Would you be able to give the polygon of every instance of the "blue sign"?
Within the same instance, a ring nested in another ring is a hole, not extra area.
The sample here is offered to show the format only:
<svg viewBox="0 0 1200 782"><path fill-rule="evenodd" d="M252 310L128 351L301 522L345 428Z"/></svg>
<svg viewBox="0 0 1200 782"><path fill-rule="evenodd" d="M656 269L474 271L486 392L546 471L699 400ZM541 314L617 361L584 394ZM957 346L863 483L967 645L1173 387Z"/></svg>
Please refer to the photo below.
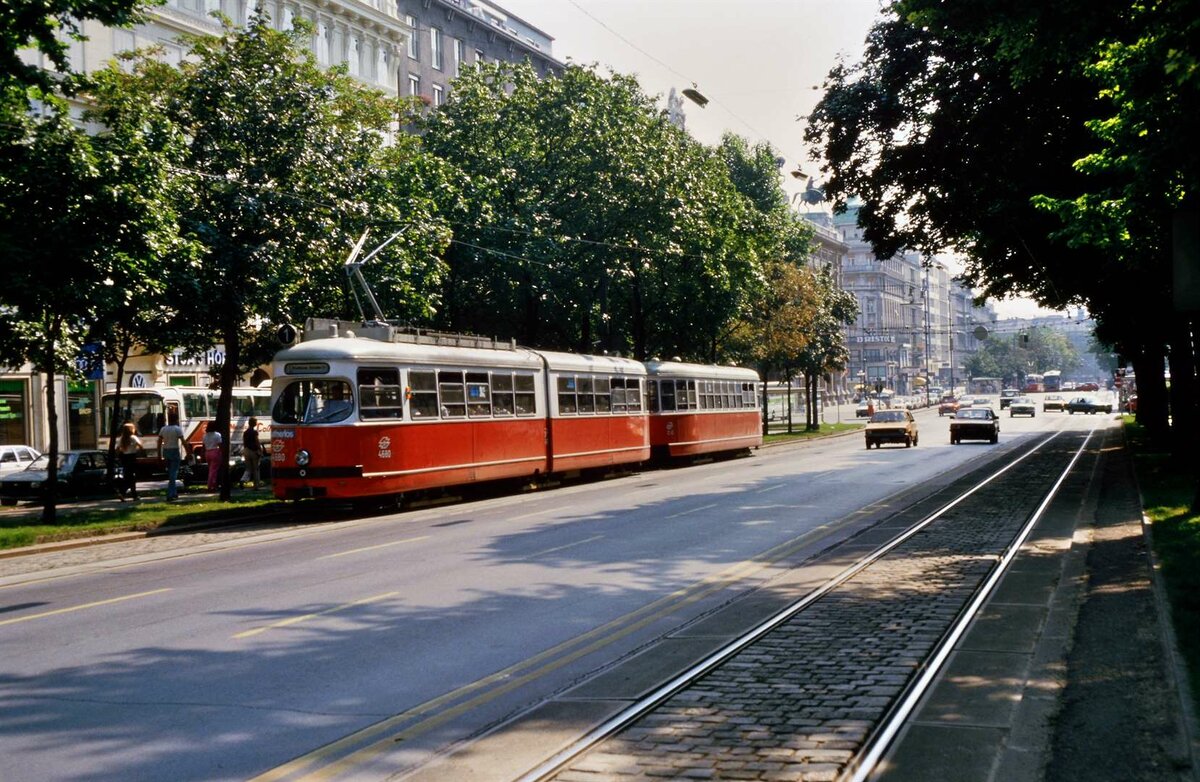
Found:
<svg viewBox="0 0 1200 782"><path fill-rule="evenodd" d="M103 380L105 376L105 366L102 347L101 343L88 343L83 345L80 354L75 357L75 365L78 371L88 380Z"/></svg>

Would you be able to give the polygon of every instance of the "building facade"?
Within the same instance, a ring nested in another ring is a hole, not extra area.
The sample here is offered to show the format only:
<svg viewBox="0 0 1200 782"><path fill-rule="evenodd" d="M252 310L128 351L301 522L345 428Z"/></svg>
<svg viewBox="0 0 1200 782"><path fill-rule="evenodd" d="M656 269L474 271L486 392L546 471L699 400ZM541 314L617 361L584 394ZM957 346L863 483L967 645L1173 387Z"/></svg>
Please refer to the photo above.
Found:
<svg viewBox="0 0 1200 782"><path fill-rule="evenodd" d="M277 29L290 29L298 17L311 23L310 48L321 66L345 64L349 73L368 86L392 95L417 97L434 107L448 99L454 78L466 67L485 62L529 62L540 76L560 75L564 65L553 56L551 36L487 0L169 0L147 10L148 21L131 29L111 29L91 20L82 25L87 39L70 43L69 59L72 70L88 73L105 67L119 52L157 46L164 61L177 65L187 53L180 36L220 33L218 13L238 24L245 24L256 7L263 7ZM49 445L45 379L27 366L0 373L0 444L25 444L44 451ZM108 367L104 379L81 381L61 380L57 386L60 448L91 447L98 442L99 422L96 414L101 393L115 383L114 370ZM213 357L186 357L177 352L171 355L139 355L128 360L126 385L208 385ZM50 61L34 50L25 52L26 61L49 69ZM219 345L209 353L222 353Z"/></svg>

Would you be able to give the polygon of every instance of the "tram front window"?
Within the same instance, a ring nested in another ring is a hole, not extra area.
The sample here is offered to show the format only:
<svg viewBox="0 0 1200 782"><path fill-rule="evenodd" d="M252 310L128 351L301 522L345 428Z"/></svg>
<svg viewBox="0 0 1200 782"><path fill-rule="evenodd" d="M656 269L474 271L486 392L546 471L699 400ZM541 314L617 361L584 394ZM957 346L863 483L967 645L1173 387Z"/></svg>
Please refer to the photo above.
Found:
<svg viewBox="0 0 1200 782"><path fill-rule="evenodd" d="M339 380L304 380L290 382L280 394L273 409L272 418L275 423L288 424L333 423L343 421L350 417L354 407L351 387L348 382Z"/></svg>

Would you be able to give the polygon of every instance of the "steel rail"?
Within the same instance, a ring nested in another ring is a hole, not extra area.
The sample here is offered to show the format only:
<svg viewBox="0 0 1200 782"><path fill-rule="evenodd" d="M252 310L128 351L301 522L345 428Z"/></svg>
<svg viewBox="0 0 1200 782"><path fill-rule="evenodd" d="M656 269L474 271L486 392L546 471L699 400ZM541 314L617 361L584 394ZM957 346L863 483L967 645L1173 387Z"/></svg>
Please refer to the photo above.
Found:
<svg viewBox="0 0 1200 782"><path fill-rule="evenodd" d="M949 631L944 635L937 648L927 661L923 669L868 741L864 751L858 754L858 763L838 777L846 782L865 782L874 771L877 764L903 726L904 722L930 687L953 650L954 646L966 631L1007 571L1013 560L1075 466L1096 431L1094 426L1041 503L1014 539L966 608L961 613Z"/></svg>
<svg viewBox="0 0 1200 782"><path fill-rule="evenodd" d="M1038 451L1061 434L1061 430L1052 434L1004 466L921 520L892 540L848 566L811 592L761 622L742 636L733 640L621 711L518 778L518 782L544 782L582 754L646 714L696 680L708 673L883 557L974 494ZM1050 491L1055 492L1062 479Z"/></svg>

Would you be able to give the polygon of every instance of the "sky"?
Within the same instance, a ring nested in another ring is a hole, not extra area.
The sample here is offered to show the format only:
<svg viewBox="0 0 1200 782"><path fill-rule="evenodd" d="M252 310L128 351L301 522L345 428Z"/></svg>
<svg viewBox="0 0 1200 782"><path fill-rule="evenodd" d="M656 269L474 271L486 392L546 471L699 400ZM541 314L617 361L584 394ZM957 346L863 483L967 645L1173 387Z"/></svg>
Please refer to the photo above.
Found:
<svg viewBox="0 0 1200 782"><path fill-rule="evenodd" d="M711 101L703 108L685 100L686 129L703 143L716 144L727 130L755 142L768 141L785 159L785 171L799 169L821 181L818 165L810 161L810 149L803 144L804 118L819 100L826 75L840 58L851 64L859 60L868 31L879 16L879 0L496 0L498 5L554 38L553 54L560 60L584 64L597 63L621 73L635 74L646 93L658 96L664 108L669 90L693 87ZM1030 317L1049 313L1028 300L996 302L997 312L1003 317ZM806 181L784 176L784 188L793 195Z"/></svg>

